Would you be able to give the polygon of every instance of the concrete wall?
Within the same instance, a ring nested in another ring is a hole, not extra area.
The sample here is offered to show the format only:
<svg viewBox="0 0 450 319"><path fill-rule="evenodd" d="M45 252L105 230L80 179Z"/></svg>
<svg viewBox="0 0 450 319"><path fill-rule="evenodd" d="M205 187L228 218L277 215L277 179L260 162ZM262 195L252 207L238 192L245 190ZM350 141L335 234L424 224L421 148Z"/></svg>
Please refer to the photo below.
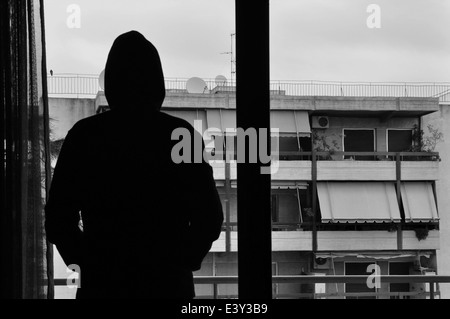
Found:
<svg viewBox="0 0 450 319"><path fill-rule="evenodd" d="M440 178L436 183L436 187L438 202L438 208L440 220L440 239L441 243L440 248L437 252L438 274L450 276L450 189L450 105L440 105L440 111L423 117L422 121L422 126L427 133L426 125L430 124L439 129L444 135L444 141L437 145L436 151L440 153L441 160L440 165ZM450 299L450 284L440 284L441 298L446 299Z"/></svg>
<svg viewBox="0 0 450 319"><path fill-rule="evenodd" d="M58 98L49 98L49 109L51 132L51 139L56 140L64 138L69 130L70 130L77 121L95 114L95 100L93 99Z"/></svg>
<svg viewBox="0 0 450 319"><path fill-rule="evenodd" d="M320 96L299 96L271 95L270 103L272 109L290 109L314 111L364 111L362 112L371 111L388 112L392 111L433 112L438 110L438 98L409 98L405 97L401 98L387 97L354 97ZM236 97L235 93L198 94L189 94L181 92L166 92L166 97L162 108L179 108L177 107L208 109L214 108L231 109L236 109ZM99 92L96 98L96 107L107 105L107 101L104 96L104 92Z"/></svg>

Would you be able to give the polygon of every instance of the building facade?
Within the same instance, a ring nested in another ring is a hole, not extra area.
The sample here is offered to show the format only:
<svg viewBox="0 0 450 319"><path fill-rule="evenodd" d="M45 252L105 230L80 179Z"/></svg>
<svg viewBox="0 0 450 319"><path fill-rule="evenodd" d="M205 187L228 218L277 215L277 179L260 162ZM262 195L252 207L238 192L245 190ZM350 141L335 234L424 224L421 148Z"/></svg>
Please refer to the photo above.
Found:
<svg viewBox="0 0 450 319"><path fill-rule="evenodd" d="M271 96L271 126L279 131L272 143L272 149L278 151L278 169L272 176L272 267L274 275L370 275L375 269L380 275L450 274L450 250L446 247L450 234L448 192L450 187L448 159L448 145L444 140L448 136L449 107L438 98L420 97L364 97L287 95L284 90L273 90ZM236 140L232 132L235 128L236 101L234 89L222 84L202 93L189 93L182 89L169 89L161 111L187 120L205 137L207 150L214 153L236 153ZM211 163L225 213L223 231L195 276L237 276L237 181L235 161L228 162L219 159ZM429 287L424 284L382 284L370 289L369 285L351 284L308 284L280 283L273 285L273 297L278 298L425 298ZM50 98L50 115L55 124L55 139L62 138L78 119L108 110L107 102L101 90L94 99ZM237 298L237 284L208 284L196 285L196 293L199 298ZM441 298L450 298L450 289L442 283L437 292ZM66 276L60 264L56 268L56 276ZM61 295L71 295L61 289Z"/></svg>

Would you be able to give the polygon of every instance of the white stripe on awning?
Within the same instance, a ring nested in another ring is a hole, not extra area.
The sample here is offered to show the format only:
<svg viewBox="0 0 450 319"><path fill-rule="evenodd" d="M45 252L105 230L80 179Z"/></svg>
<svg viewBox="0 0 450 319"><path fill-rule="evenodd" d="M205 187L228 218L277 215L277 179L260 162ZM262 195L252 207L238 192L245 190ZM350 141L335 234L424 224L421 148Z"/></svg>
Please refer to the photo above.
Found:
<svg viewBox="0 0 450 319"><path fill-rule="evenodd" d="M401 220L400 212L395 191L394 183L382 182L319 182L317 185L320 208L323 222L346 222L351 223L374 222L397 222Z"/></svg>
<svg viewBox="0 0 450 319"><path fill-rule="evenodd" d="M227 128L234 130L236 129L236 112L237 111L233 110L212 109L206 111L207 115L207 122L208 128L213 128L218 129L224 133L225 133Z"/></svg>
<svg viewBox="0 0 450 319"><path fill-rule="evenodd" d="M233 132L236 128L236 111L234 110L221 110L222 132L227 132L227 128L229 130L231 129Z"/></svg>
<svg viewBox="0 0 450 319"><path fill-rule="evenodd" d="M203 135L204 131L208 128L207 123L207 116L205 111L203 110L191 109L193 110L174 110L170 109L172 110L164 110L163 112L176 117L181 118L187 121L188 122ZM201 124L201 128L195 125L194 121L200 121L202 122L197 122Z"/></svg>
<svg viewBox="0 0 450 319"><path fill-rule="evenodd" d="M308 112L306 111L282 110L278 110L274 111L271 111L271 126L272 130L277 129L281 133L292 133L299 134L299 136L308 135L311 133Z"/></svg>
<svg viewBox="0 0 450 319"><path fill-rule="evenodd" d="M294 111L294 115L296 120L297 130L299 134L299 136L308 136L311 134L311 130L309 121L309 117L308 112L304 111Z"/></svg>
<svg viewBox="0 0 450 319"><path fill-rule="evenodd" d="M308 113L307 111L298 111L290 110L284 111L277 110L275 111L271 111L271 126L272 130L275 128L279 130L280 136L284 136L285 133L303 136L309 136L311 132ZM225 132L227 128L236 129L236 110L212 109L206 111L207 115L207 122L208 128L217 128L224 132Z"/></svg>
<svg viewBox="0 0 450 319"><path fill-rule="evenodd" d="M405 222L417 222L421 221L423 222L436 221L439 219L432 186L431 182L405 182L401 184L401 191L402 199L405 215Z"/></svg>
<svg viewBox="0 0 450 319"><path fill-rule="evenodd" d="M207 124L208 128L215 128L220 130L221 132L222 130L222 126L221 121L220 110L219 110L213 109L215 110L208 110L206 111L207 115Z"/></svg>

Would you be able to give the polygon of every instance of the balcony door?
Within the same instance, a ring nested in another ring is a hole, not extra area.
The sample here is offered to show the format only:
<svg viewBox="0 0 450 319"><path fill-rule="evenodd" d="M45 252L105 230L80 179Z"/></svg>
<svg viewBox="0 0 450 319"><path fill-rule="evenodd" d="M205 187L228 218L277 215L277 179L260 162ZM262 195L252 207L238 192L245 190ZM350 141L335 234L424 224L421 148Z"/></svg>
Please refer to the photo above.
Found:
<svg viewBox="0 0 450 319"><path fill-rule="evenodd" d="M403 152L410 151L413 145L413 131L410 129L387 129L387 148L388 152Z"/></svg>
<svg viewBox="0 0 450 319"><path fill-rule="evenodd" d="M343 143L345 152L375 152L375 138L374 129L343 129ZM374 156L359 156L349 155L344 157L346 159L363 160L373 160Z"/></svg>

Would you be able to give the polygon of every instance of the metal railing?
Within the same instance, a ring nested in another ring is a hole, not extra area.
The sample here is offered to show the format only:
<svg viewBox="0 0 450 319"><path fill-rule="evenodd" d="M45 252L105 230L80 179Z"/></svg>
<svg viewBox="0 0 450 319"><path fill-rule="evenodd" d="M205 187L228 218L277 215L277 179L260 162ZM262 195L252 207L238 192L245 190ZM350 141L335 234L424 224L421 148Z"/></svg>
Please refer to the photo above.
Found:
<svg viewBox="0 0 450 319"><path fill-rule="evenodd" d="M355 97L432 97L439 98L441 102L450 102L450 83L444 82L434 83L404 82L406 83L388 82L384 83L378 82L339 82L317 81L286 81L274 80L270 82L270 89L272 94L296 96L332 96ZM48 91L50 96L77 97L94 97L101 89L99 85L99 79L98 75L70 74L55 74L53 75L48 75ZM235 92L235 81L218 82L214 79L204 79L206 87L203 93L230 92ZM166 90L174 92L186 92L186 84L189 79L183 78L165 78L165 82Z"/></svg>
<svg viewBox="0 0 450 319"><path fill-rule="evenodd" d="M450 276L443 276L435 275L431 276L419 275L378 275L380 284L401 283L417 284L420 283L429 285L429 292L371 292L356 292L349 293L345 292L325 293L306 293L284 294L274 294L273 298L308 298L321 299L333 297L341 297L362 298L373 297L377 298L384 297L426 297L433 299L440 294L435 285L439 283L450 283ZM284 276L281 275L272 277L272 284L279 284L330 284L338 283L349 284L366 284L368 279L368 275L328 275L324 276L304 275L294 275ZM197 296L200 297L217 299L226 298L237 298L237 295L221 295L217 286L227 284L238 284L238 276L198 276L194 278L194 283L198 285L212 285L213 291L212 295L204 296Z"/></svg>
<svg viewBox="0 0 450 319"><path fill-rule="evenodd" d="M48 89L48 93L50 97L60 97L83 98L83 97L90 98L95 97L101 89L99 85L99 75L79 74L58 74L56 75L48 75L47 78Z"/></svg>
<svg viewBox="0 0 450 319"><path fill-rule="evenodd" d="M382 161L440 161L439 152L427 152L429 151L417 152L357 152L331 151L316 151L315 156L317 160L332 160L336 161L343 160L347 160ZM309 151L279 151L277 153L279 161L312 161L313 152ZM215 150L214 155L208 155L207 160L217 160L238 161L239 159L236 151L232 150L221 151ZM272 161L276 158L272 157Z"/></svg>
<svg viewBox="0 0 450 319"><path fill-rule="evenodd" d="M413 292L415 291L405 292L351 292L315 293L308 293L274 294L272 298L311 298L318 299L342 297L359 298L376 297L374 298L387 297L393 297L397 298L408 297L427 297L434 300L436 296L440 296L440 293L436 286L440 283L450 283L450 276L432 275L433 276L421 275L378 275L380 284L402 283L417 284L429 284L429 291ZM272 284L336 284L340 283L347 284L366 284L369 277L366 275L328 275L324 276L304 275L289 275L287 276L279 275L272 277ZM219 289L220 285L238 284L238 276L194 276L194 285L212 285L212 294L197 296L197 298L210 298L214 299L233 298L238 298L238 295L220 294ZM57 278L53 280L55 286L65 286L70 284L67 279Z"/></svg>
<svg viewBox="0 0 450 319"><path fill-rule="evenodd" d="M439 152L366 152L355 152L333 151L316 151L315 154L317 160L357 160L380 161L390 160L393 161L440 161ZM286 161L293 160L311 160L314 152L292 151L290 152L279 152L280 160Z"/></svg>

